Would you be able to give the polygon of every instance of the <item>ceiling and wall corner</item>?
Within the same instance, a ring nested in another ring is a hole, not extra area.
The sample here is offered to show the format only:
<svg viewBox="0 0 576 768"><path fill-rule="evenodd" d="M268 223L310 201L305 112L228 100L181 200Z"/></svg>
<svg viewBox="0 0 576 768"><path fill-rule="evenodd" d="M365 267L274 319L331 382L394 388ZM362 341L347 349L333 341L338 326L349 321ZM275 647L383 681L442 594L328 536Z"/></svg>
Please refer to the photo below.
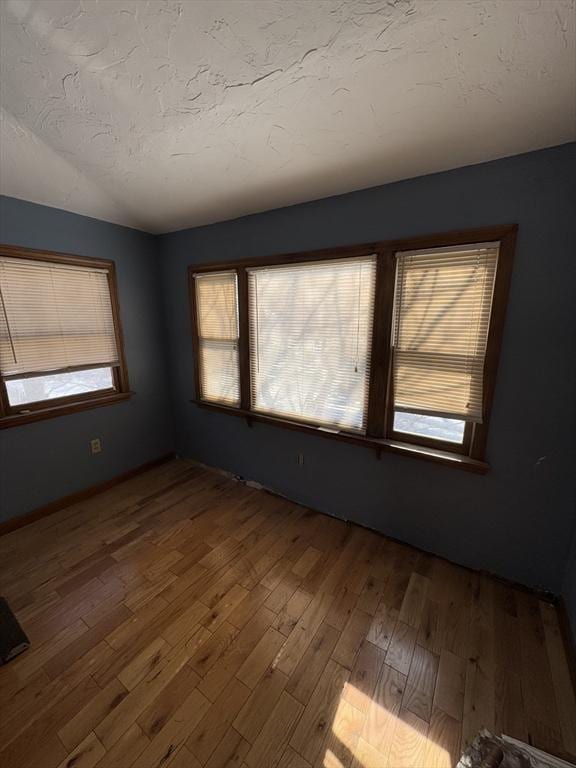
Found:
<svg viewBox="0 0 576 768"><path fill-rule="evenodd" d="M156 0L4 0L0 3L2 98L0 193L159 233L204 224L567 142L576 138L574 0L271 0Z"/></svg>

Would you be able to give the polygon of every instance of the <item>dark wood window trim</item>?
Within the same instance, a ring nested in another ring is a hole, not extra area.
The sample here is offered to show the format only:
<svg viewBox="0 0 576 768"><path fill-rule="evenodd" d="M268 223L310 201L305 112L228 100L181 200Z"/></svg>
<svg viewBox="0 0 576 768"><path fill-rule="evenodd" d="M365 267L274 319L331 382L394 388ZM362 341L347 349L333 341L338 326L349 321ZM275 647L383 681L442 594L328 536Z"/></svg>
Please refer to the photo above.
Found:
<svg viewBox="0 0 576 768"><path fill-rule="evenodd" d="M196 395L192 402L203 408L245 418L249 424L259 422L301 431L372 448L380 455L385 452L411 456L478 473L485 473L489 466L485 460L485 450L514 255L517 225L513 224L448 232L410 238L384 241L224 263L189 265L189 284ZM372 335L372 359L369 387L367 430L365 435L327 429L302 422L289 420L252 410L250 403L250 356L248 332L249 312L247 281L247 268L348 258L376 254L377 259L374 321ZM482 424L466 424L463 443L457 446L449 443L396 432L392 429L393 409L391 374L391 338L395 272L395 254L399 251L447 247L494 241L501 243L495 283L484 372L484 420ZM209 272L235 270L237 275L240 330L239 355L241 406L237 408L200 400L200 376L198 368L198 337L194 275Z"/></svg>
<svg viewBox="0 0 576 768"><path fill-rule="evenodd" d="M461 454L449 452L438 449L415 445L400 441L382 438L376 438L342 431L337 432L303 423L270 416L258 412L212 403L194 398L191 402L203 409L213 412L218 412L244 418L251 427L253 423L261 423L288 429L369 448L375 450L378 458L384 453L393 453L405 456L411 456L484 475L490 467L487 463Z"/></svg>
<svg viewBox="0 0 576 768"><path fill-rule="evenodd" d="M133 394L130 390L124 348L124 344L120 313L115 265L113 261L0 244L0 255L18 258L102 269L106 271L109 285L119 364L112 367L114 386L110 389L31 403L16 407L9 404L5 381L0 375L0 429L9 428L94 408L111 405L129 399Z"/></svg>

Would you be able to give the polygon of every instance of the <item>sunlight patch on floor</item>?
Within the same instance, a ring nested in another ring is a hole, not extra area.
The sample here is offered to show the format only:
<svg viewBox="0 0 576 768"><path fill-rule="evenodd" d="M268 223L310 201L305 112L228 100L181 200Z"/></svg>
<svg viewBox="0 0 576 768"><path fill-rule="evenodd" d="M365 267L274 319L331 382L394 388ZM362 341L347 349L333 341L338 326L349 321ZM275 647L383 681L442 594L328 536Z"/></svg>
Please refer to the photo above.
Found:
<svg viewBox="0 0 576 768"><path fill-rule="evenodd" d="M331 732L324 745L323 768L419 768L451 768L451 758L449 752L428 737L429 724L405 708L395 712L389 711L351 684L346 683L333 720Z"/></svg>

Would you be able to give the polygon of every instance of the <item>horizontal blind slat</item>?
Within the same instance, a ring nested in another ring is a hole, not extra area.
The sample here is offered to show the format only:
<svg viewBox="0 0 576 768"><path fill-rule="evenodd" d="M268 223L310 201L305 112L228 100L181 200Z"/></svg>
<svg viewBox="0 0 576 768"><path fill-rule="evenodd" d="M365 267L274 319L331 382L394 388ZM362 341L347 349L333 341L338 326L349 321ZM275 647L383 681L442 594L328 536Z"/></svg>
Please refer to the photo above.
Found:
<svg viewBox="0 0 576 768"><path fill-rule="evenodd" d="M64 265L53 262L30 261L13 257L0 257L0 272L1 307L0 314L0 372L5 376L33 373L44 373L56 370L101 365L116 366L119 362L108 275L106 270Z"/></svg>
<svg viewBox="0 0 576 768"><path fill-rule="evenodd" d="M450 248L397 253L396 286L393 331L393 368L394 408L401 411L427 414L478 422L482 421L484 363L491 312L493 290L498 258L498 242Z"/></svg>
<svg viewBox="0 0 576 768"><path fill-rule="evenodd" d="M199 347L199 363L200 397L205 400L233 406L240 406L240 388L239 375L237 277L234 271L195 275L195 282Z"/></svg>
<svg viewBox="0 0 576 768"><path fill-rule="evenodd" d="M257 411L320 425L360 432L365 432L370 365L376 258L364 257L249 269L249 318L251 359L252 407Z"/></svg>

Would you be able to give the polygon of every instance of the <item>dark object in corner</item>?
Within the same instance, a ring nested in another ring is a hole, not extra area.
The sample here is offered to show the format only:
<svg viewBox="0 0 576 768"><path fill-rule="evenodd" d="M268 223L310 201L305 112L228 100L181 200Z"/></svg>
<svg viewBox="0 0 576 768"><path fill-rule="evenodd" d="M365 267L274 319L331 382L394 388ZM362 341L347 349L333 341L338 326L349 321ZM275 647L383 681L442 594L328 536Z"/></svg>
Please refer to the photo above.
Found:
<svg viewBox="0 0 576 768"><path fill-rule="evenodd" d="M28 648L30 644L28 639L11 610L6 600L0 596L0 664L5 664Z"/></svg>

